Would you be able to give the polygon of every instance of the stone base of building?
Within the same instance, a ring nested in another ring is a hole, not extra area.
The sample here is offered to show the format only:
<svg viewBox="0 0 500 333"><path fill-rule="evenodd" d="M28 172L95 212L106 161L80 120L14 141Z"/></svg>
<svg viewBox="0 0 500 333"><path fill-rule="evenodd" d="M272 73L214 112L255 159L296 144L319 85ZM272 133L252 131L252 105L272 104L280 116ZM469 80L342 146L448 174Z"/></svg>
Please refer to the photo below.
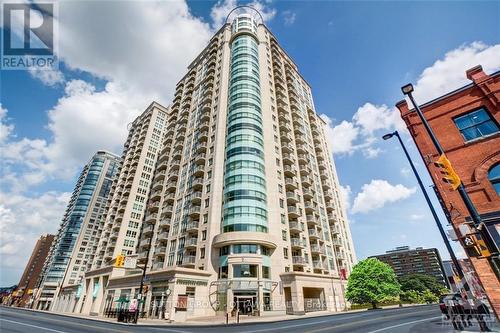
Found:
<svg viewBox="0 0 500 333"><path fill-rule="evenodd" d="M262 316L286 314L302 314L315 311L328 311L335 312L345 310L347 305L344 300L345 282L336 277L302 272L281 273L279 281L252 279L230 279L218 280L210 272L186 268L175 268L148 272L144 280L143 296L139 294L142 275L142 270L110 267L85 273L85 278L81 285L63 286L54 301L52 311L63 312L95 316L114 317L122 313L131 313L138 307L140 317L154 319L163 319L175 322L183 322L189 319L229 314L229 316L244 315Z"/></svg>

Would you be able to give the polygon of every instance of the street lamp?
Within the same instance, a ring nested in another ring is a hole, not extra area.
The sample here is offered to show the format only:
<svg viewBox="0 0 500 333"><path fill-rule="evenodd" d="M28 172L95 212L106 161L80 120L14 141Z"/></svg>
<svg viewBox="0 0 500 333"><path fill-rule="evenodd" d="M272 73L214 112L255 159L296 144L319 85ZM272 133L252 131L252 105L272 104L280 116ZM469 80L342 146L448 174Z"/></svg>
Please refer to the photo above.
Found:
<svg viewBox="0 0 500 333"><path fill-rule="evenodd" d="M449 253L450 257L454 264L457 270L458 275L463 282L464 289L468 291L470 290L468 285L466 281L461 267L455 255L441 223L434 208L426 191L420 177L408 152L397 130L392 133L389 133L382 136L383 140L388 140L395 136L396 136L407 158L413 172L416 178L421 190L430 209L445 245Z"/></svg>

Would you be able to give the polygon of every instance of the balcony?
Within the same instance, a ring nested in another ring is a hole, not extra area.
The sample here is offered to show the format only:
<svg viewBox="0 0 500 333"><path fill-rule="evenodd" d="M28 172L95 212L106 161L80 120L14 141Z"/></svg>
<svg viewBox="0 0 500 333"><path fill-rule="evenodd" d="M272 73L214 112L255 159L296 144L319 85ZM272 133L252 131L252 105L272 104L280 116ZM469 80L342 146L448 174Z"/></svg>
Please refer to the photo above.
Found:
<svg viewBox="0 0 500 333"><path fill-rule="evenodd" d="M198 165L193 168L193 175L199 177L203 175L205 170L205 166L203 165Z"/></svg>
<svg viewBox="0 0 500 333"><path fill-rule="evenodd" d="M294 204L300 201L300 198L296 191L291 191L286 193L286 196L288 203L293 204Z"/></svg>
<svg viewBox="0 0 500 333"><path fill-rule="evenodd" d="M293 238L293 236L290 240L291 246L293 248L304 248L305 246L305 241L303 239L297 238Z"/></svg>
<svg viewBox="0 0 500 333"><path fill-rule="evenodd" d="M164 181L162 180L158 180L153 183L152 189L155 190L161 189L164 183Z"/></svg>
<svg viewBox="0 0 500 333"><path fill-rule="evenodd" d="M157 212L152 214L148 214L145 219L146 223L155 223L158 216Z"/></svg>
<svg viewBox="0 0 500 333"><path fill-rule="evenodd" d="M289 164L294 165L295 163L295 159L293 155L294 154L283 153L282 156L283 162Z"/></svg>
<svg viewBox="0 0 500 333"><path fill-rule="evenodd" d="M168 182L165 187L166 191L170 191L175 189L177 185L177 181L170 181L172 182Z"/></svg>
<svg viewBox="0 0 500 333"><path fill-rule="evenodd" d="M285 182L286 188L292 190L296 190L298 187L298 183L296 179L294 178L287 178L289 177L285 178Z"/></svg>
<svg viewBox="0 0 500 333"><path fill-rule="evenodd" d="M201 207L199 206L192 206L189 210L189 212L188 212L190 216L195 217L195 216L199 216L201 212Z"/></svg>
<svg viewBox="0 0 500 333"><path fill-rule="evenodd" d="M314 269L324 269L325 266L324 266L323 262L322 262L318 260L319 261L313 261L312 265Z"/></svg>
<svg viewBox="0 0 500 333"><path fill-rule="evenodd" d="M303 227L302 226L299 222L295 221L291 221L290 223L289 221L289 227L290 231L300 232L303 231Z"/></svg>
<svg viewBox="0 0 500 333"><path fill-rule="evenodd" d="M191 201L193 204L197 204L201 203L202 195L203 195L201 191L195 191L197 192L193 192L190 196Z"/></svg>
<svg viewBox="0 0 500 333"><path fill-rule="evenodd" d="M347 258L345 254L341 252L337 253L336 254L336 258L340 260L346 260Z"/></svg>
<svg viewBox="0 0 500 333"><path fill-rule="evenodd" d="M303 188L302 193L303 191L303 197L306 199L311 199L315 196L314 195L313 191L309 188Z"/></svg>
<svg viewBox="0 0 500 333"><path fill-rule="evenodd" d="M292 260L293 265L298 265L302 266L307 265L306 259L300 256L294 256L293 255Z"/></svg>
<svg viewBox="0 0 500 333"><path fill-rule="evenodd" d="M318 221L317 217L312 214L307 214L306 217L306 221L308 225L319 225L319 221Z"/></svg>
<svg viewBox="0 0 500 333"><path fill-rule="evenodd" d="M167 232L162 232L157 235L157 240L160 241L167 241L169 236L169 233Z"/></svg>
<svg viewBox="0 0 500 333"><path fill-rule="evenodd" d="M156 212L158 211L160 206L160 202L158 201L157 201L150 203L148 206L148 210L151 212Z"/></svg>
<svg viewBox="0 0 500 333"><path fill-rule="evenodd" d="M164 228L169 228L171 223L171 219L167 218L160 220L159 225L159 227Z"/></svg>
<svg viewBox="0 0 500 333"><path fill-rule="evenodd" d="M171 216L172 213L174 209L172 205L167 204L162 207L162 217Z"/></svg>
<svg viewBox="0 0 500 333"><path fill-rule="evenodd" d="M310 247L312 255L313 254L324 254L323 246L322 248L320 245L316 244L312 244Z"/></svg>
<svg viewBox="0 0 500 333"><path fill-rule="evenodd" d="M184 246L186 248L196 248L198 244L198 239L196 238L190 238L186 239Z"/></svg>
<svg viewBox="0 0 500 333"><path fill-rule="evenodd" d="M165 262L156 262L155 264L154 262L152 269L154 270L158 270L163 269L164 263Z"/></svg>
<svg viewBox="0 0 500 333"><path fill-rule="evenodd" d="M188 256L184 256L182 261L182 265L185 266L194 266L196 261L196 256L190 255Z"/></svg>
<svg viewBox="0 0 500 333"><path fill-rule="evenodd" d="M142 231L143 235L147 235L151 234L154 230L154 228L155 228L153 224L149 224L151 225L146 225L143 229Z"/></svg>
<svg viewBox="0 0 500 333"><path fill-rule="evenodd" d="M340 227L337 225L331 225L330 228L331 233L332 231L332 235L336 235L340 234Z"/></svg>
<svg viewBox="0 0 500 333"><path fill-rule="evenodd" d="M311 186L313 183L313 179L311 177L307 176L303 177L301 177L302 184L309 186Z"/></svg>
<svg viewBox="0 0 500 333"><path fill-rule="evenodd" d="M193 179L192 183L191 184L192 188L198 190L203 188L204 180L204 179L200 177L201 178L197 178Z"/></svg>
<svg viewBox="0 0 500 333"><path fill-rule="evenodd" d="M197 232L199 227L199 222L197 221L191 221L193 222L189 222L186 226L186 231L189 232ZM194 208L193 206L192 208Z"/></svg>
<svg viewBox="0 0 500 333"><path fill-rule="evenodd" d="M292 165L284 165L284 168L283 168L285 176L292 177L296 176L297 172L296 168Z"/></svg>
<svg viewBox="0 0 500 333"><path fill-rule="evenodd" d="M292 144L286 143L282 143L281 147L283 152L286 153L293 153L294 151L294 146Z"/></svg>
<svg viewBox="0 0 500 333"><path fill-rule="evenodd" d="M206 160L206 154L204 153L200 153L195 156L194 161L197 164L204 164Z"/></svg>
<svg viewBox="0 0 500 333"><path fill-rule="evenodd" d="M287 207L288 213L288 215L292 218L297 218L301 216L301 212L299 208L295 205L290 205Z"/></svg>
<svg viewBox="0 0 500 333"><path fill-rule="evenodd" d="M341 247L342 246L342 242L341 240L337 238L333 238L332 241L332 245L337 247Z"/></svg>
<svg viewBox="0 0 500 333"><path fill-rule="evenodd" d="M314 203L311 201L308 201L304 202L304 205L306 213L313 213L316 208Z"/></svg>
<svg viewBox="0 0 500 333"><path fill-rule="evenodd" d="M166 247L164 246L160 247L157 247L154 251L154 255L156 256L160 256L164 257L166 252Z"/></svg>
<svg viewBox="0 0 500 333"><path fill-rule="evenodd" d="M152 191L150 195L151 200L156 200L161 198L162 190L155 190L157 191Z"/></svg>
<svg viewBox="0 0 500 333"><path fill-rule="evenodd" d="M320 237L320 233L315 229L310 229L308 230L309 238L312 239L319 239Z"/></svg>
<svg viewBox="0 0 500 333"><path fill-rule="evenodd" d="M142 239L139 244L140 247L145 248L149 248L150 246L150 240L149 238L147 239Z"/></svg>

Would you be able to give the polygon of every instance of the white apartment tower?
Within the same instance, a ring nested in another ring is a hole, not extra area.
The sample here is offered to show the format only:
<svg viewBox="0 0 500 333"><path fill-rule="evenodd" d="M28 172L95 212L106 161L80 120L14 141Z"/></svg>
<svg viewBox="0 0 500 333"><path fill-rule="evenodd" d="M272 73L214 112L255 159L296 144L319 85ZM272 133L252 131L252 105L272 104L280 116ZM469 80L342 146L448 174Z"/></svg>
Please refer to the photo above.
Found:
<svg viewBox="0 0 500 333"><path fill-rule="evenodd" d="M224 312L263 315L274 313L300 313L323 310L340 311L345 308L344 290L347 278L356 259L335 168L325 135L325 123L315 112L310 88L298 71L297 67L264 24L259 12L247 7L238 7L228 16L226 24L213 36L208 45L190 65L187 73L177 84L173 101L166 116L156 166L151 165L151 189L141 195L148 200L139 202L145 210L144 223L137 219L137 228L131 228L129 218L137 191L134 186L125 199L117 194L119 185L130 181L123 167L113 198L102 242L103 260L86 277L86 293L95 295L93 312L110 313L121 305L124 299L140 298L145 301L142 309L147 317L166 318L177 321ZM133 254L135 245L139 267L147 266L145 289L140 290L141 270L102 266L120 253ZM146 147L123 155L124 163L134 163L126 157L140 155L141 162L146 157ZM129 247L122 244L131 230L139 241ZM134 167L135 183L144 163Z"/></svg>

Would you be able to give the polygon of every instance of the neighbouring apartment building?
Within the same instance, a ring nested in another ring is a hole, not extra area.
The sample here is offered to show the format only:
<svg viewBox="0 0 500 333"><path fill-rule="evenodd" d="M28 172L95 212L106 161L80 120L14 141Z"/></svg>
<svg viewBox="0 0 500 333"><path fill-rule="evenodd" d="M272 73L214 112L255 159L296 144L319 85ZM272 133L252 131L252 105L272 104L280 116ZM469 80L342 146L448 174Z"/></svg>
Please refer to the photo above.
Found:
<svg viewBox="0 0 500 333"><path fill-rule="evenodd" d="M97 245L101 233L102 221L105 211L106 204L114 176L119 167L120 160L118 156L102 151L98 151L83 168L69 202L58 231L44 265L43 275L38 288L35 303L35 308L47 310L52 308L54 300L63 284L77 284L94 259Z"/></svg>
<svg viewBox="0 0 500 333"><path fill-rule="evenodd" d="M107 216L98 258L92 270L85 274L81 294L71 292L63 293L66 310L84 313L111 314L114 310L128 307L132 299L142 299L141 308L149 318L167 318L176 321L237 311L244 314L299 313L322 310L340 311L346 308L344 293L347 278L356 260L354 249L337 176L325 133L325 124L315 111L310 87L255 10L239 8L229 15L226 23L212 38L207 46L189 66L186 75L178 82L172 103L168 109L145 114L149 122L139 119L131 125L123 159L134 172L125 174L126 166L122 168ZM145 144L133 153L128 151L134 136L148 129L158 128L154 157L147 155L149 138L141 137ZM117 267L113 264L118 254L125 254L137 261L138 267L147 266L144 291L140 292L142 270L134 267ZM146 165L151 167L147 178L140 178ZM162 126L151 127L159 118L163 119ZM145 200L134 202L138 194ZM119 186L132 185L127 191ZM133 230L135 238L127 238Z"/></svg>
<svg viewBox="0 0 500 333"><path fill-rule="evenodd" d="M387 253L371 257L376 258L392 267L397 277L401 277L413 274L422 274L432 276L436 278L436 280L445 286L448 286L448 284L439 252L436 248L430 248L426 249L419 247L412 249L408 246L403 246L395 248L394 250L385 251Z"/></svg>
<svg viewBox="0 0 500 333"><path fill-rule="evenodd" d="M95 255L92 262L89 262L86 270L89 275L110 269L118 255L134 255L137 248L145 211L158 156L161 150L163 133L168 109L153 101L128 127L129 131L121 158L122 164L111 185L105 212L101 221L101 230L98 242L94 248ZM98 312L95 308L95 301L98 294L102 294L107 284L107 280L96 280L91 293L88 292L89 285L82 280L64 284L58 298L55 309L60 311L81 312Z"/></svg>
<svg viewBox="0 0 500 333"><path fill-rule="evenodd" d="M491 236L491 240L498 247L500 243L500 110L500 71L489 75L483 71L482 66L477 66L464 73L472 83L421 105L422 111L443 148L455 171L460 178L467 192L480 215L485 228ZM445 213L462 243L485 291L497 315L500 314L500 273L491 267L500 267L499 253L493 253L488 257L472 255L472 248L464 243L464 237L476 233L470 226L471 218L458 192L451 189L450 185L442 181L443 174L433 164L439 157L417 114L409 109L405 100L396 104L412 136L431 176L443 203Z"/></svg>
<svg viewBox="0 0 500 333"><path fill-rule="evenodd" d="M55 236L48 234L43 234L37 241L17 287L13 294L13 306L23 307L30 306L33 300L33 295L37 287L37 283L41 277L41 275L44 263L48 255Z"/></svg>

